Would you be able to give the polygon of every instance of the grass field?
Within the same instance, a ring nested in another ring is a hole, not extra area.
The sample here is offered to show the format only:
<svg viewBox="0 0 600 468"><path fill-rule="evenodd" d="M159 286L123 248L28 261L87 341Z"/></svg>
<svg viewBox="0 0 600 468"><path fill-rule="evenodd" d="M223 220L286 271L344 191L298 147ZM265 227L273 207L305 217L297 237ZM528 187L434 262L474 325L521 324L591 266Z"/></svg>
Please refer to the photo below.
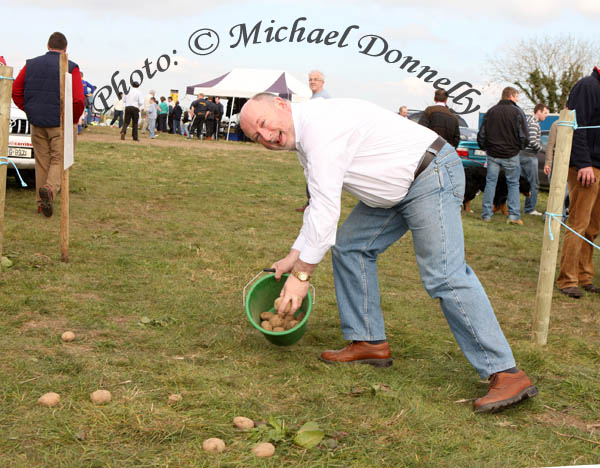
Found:
<svg viewBox="0 0 600 468"><path fill-rule="evenodd" d="M480 222L481 196L473 202L474 213L464 215L467 260L485 286L519 364L539 386L539 397L499 414L475 415L471 403L488 389L460 353L436 301L429 298L420 284L409 235L380 257L382 300L395 365L383 370L367 366L331 367L315 359L322 350L342 347L329 254L313 277L318 297L303 340L290 347L273 347L247 321L242 304L242 289L255 274L286 254L302 222L294 209L305 202L303 175L294 153L269 153L247 143L185 141L172 136L121 142L115 129L93 128L79 139L70 185L71 212L70 263L60 263L58 215L48 220L35 212L34 193L10 183L7 192L3 251L15 264L0 275L0 468L9 467L334 467L533 467L600 463L600 296L571 300L555 292L547 347L537 347L530 340L543 227L542 219L529 217L522 228L506 225L504 217L495 216L491 224ZM298 428L311 420L325 433L325 442L308 450L292 443ZM232 427L233 416L282 423L281 430L242 432ZM260 460L250 452L256 441L277 439L275 457ZM201 442L208 437L221 437L228 446L221 455L206 454ZM90 402L89 394L99 388L111 390L113 401L101 407ZM61 403L52 409L40 406L36 399L50 390L61 394ZM63 343L59 336L67 329L77 334L74 342ZM343 196L343 217L353 207L354 199ZM171 392L184 397L177 405L166 404ZM538 209L547 201L542 191Z"/></svg>

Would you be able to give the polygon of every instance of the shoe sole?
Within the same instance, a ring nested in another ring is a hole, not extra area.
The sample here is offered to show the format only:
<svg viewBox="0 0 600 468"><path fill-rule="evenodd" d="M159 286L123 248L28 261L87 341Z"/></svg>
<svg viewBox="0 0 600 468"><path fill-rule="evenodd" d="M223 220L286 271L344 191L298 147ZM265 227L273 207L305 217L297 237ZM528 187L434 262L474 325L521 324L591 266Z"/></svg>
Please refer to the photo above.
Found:
<svg viewBox="0 0 600 468"><path fill-rule="evenodd" d="M39 189L39 193L41 200L41 210L43 214L47 217L51 217L53 214L53 204L50 198L50 192L45 186Z"/></svg>
<svg viewBox="0 0 600 468"><path fill-rule="evenodd" d="M496 402L489 403L478 408L473 410L476 413L482 413L495 412L500 411L509 407L517 404L527 399L535 397L538 393L538 390L536 386L530 386L525 389L515 396L507 399Z"/></svg>
<svg viewBox="0 0 600 468"><path fill-rule="evenodd" d="M327 360L319 356L318 359L328 364L365 364L380 368L384 368L387 367L392 366L393 362L392 358L386 359L368 359L349 361L333 361Z"/></svg>

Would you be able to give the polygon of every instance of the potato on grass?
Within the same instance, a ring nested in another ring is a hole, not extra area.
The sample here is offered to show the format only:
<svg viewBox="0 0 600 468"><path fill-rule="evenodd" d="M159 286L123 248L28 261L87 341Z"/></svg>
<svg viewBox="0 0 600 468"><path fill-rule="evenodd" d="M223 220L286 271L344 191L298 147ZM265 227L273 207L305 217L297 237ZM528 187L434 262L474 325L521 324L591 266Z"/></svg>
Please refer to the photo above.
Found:
<svg viewBox="0 0 600 468"><path fill-rule="evenodd" d="M273 456L275 452L275 448L273 444L266 442L262 443L260 443L255 446L252 450L255 456L260 457L269 457Z"/></svg>
<svg viewBox="0 0 600 468"><path fill-rule="evenodd" d="M107 403L111 401L112 397L110 391L101 389L95 391L90 394L90 398L93 403L100 404Z"/></svg>
<svg viewBox="0 0 600 468"><path fill-rule="evenodd" d="M182 399L182 395L178 394L170 394L168 398L168 404L171 405L175 404L181 401Z"/></svg>
<svg viewBox="0 0 600 468"><path fill-rule="evenodd" d="M255 425L253 420L245 417L239 416L233 418L233 423L236 428L245 430L252 429Z"/></svg>
<svg viewBox="0 0 600 468"><path fill-rule="evenodd" d="M204 439L202 446L204 450L208 452L219 453L223 452L225 449L225 445L224 441L218 438L210 438L205 440Z"/></svg>
<svg viewBox="0 0 600 468"><path fill-rule="evenodd" d="M57 405L60 401L60 395L54 392L50 392L43 395L38 399L38 403L39 403L44 406L51 407L53 407Z"/></svg>
<svg viewBox="0 0 600 468"><path fill-rule="evenodd" d="M75 339L75 335L73 332L69 331L65 331L61 336L62 341L67 342L71 342Z"/></svg>

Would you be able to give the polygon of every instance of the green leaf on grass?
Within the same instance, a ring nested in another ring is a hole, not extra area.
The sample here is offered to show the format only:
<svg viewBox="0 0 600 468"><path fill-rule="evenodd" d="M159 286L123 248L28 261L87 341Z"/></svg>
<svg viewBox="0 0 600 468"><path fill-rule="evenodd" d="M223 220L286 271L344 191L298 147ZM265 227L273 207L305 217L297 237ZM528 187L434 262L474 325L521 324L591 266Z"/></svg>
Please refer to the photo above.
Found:
<svg viewBox="0 0 600 468"><path fill-rule="evenodd" d="M310 449L316 446L320 443L324 436L324 431L321 430L316 422L311 421L304 424L298 431L294 439L294 443L306 449Z"/></svg>
<svg viewBox="0 0 600 468"><path fill-rule="evenodd" d="M10 268L13 266L13 262L8 258L4 256L2 256L1 259L1 266L3 270L6 269Z"/></svg>

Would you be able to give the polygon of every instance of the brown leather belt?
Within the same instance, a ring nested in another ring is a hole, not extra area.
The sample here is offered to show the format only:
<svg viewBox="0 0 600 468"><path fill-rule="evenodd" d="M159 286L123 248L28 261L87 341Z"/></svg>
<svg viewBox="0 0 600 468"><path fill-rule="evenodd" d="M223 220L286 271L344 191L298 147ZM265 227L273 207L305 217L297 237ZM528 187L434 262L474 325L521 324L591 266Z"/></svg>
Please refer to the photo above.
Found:
<svg viewBox="0 0 600 468"><path fill-rule="evenodd" d="M443 138L439 137L427 148L422 158L420 163L415 172L414 179L416 179L429 165L437 155L438 153L447 142Z"/></svg>

